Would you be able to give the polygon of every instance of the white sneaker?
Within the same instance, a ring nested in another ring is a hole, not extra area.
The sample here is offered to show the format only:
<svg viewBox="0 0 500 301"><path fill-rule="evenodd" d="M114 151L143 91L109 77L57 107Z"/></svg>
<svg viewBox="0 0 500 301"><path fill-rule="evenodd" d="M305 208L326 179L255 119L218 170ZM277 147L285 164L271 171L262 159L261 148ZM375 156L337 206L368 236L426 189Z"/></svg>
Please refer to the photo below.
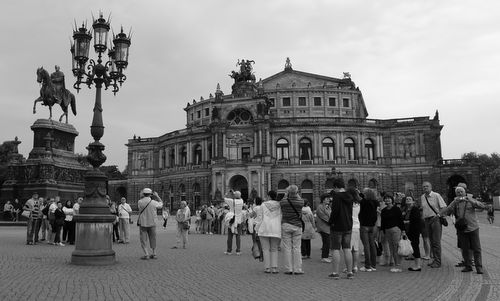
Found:
<svg viewBox="0 0 500 301"><path fill-rule="evenodd" d="M390 272L397 273L402 272L402 269L396 268L392 268L391 267Z"/></svg>
<svg viewBox="0 0 500 301"><path fill-rule="evenodd" d="M323 258L322 257L321 262L326 263L330 263L333 261L331 259L327 258Z"/></svg>
<svg viewBox="0 0 500 301"><path fill-rule="evenodd" d="M353 267L352 271L353 273L357 273L358 271L358 267L356 266L357 267Z"/></svg>
<svg viewBox="0 0 500 301"><path fill-rule="evenodd" d="M228 251L224 252L225 255L232 255L232 252L226 252Z"/></svg>
<svg viewBox="0 0 500 301"><path fill-rule="evenodd" d="M61 242L57 244L60 246L64 246L66 245Z"/></svg>
<svg viewBox="0 0 500 301"><path fill-rule="evenodd" d="M365 268L364 266L360 268L359 271L364 272L370 272L374 271L370 268Z"/></svg>

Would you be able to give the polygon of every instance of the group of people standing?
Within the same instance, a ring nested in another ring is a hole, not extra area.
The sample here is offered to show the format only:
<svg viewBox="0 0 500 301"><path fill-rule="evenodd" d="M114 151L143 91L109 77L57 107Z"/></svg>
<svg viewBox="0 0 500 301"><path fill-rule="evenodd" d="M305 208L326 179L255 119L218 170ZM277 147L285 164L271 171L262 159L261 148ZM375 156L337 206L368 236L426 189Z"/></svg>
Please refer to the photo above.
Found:
<svg viewBox="0 0 500 301"><path fill-rule="evenodd" d="M64 242L71 244L75 244L75 223L73 219L74 214L78 214L83 198L78 198L74 203L69 200L63 203L58 196L47 200L40 196L35 192L29 200L28 199L22 208L22 214L28 218L27 225L27 238L26 243L29 245L34 245L41 241L46 241L47 243L59 246L64 246Z"/></svg>

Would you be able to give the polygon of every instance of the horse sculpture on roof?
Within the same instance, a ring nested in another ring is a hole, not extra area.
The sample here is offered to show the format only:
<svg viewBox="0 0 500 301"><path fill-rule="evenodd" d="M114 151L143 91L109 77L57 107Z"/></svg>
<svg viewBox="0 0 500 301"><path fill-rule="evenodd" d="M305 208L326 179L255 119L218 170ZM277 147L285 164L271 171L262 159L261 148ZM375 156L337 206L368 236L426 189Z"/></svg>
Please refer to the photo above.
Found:
<svg viewBox="0 0 500 301"><path fill-rule="evenodd" d="M68 124L68 107L70 106L73 113L76 117L76 101L74 95L64 87L64 75L56 65L56 72L54 72L52 78L49 74L43 67L38 68L36 72L37 76L37 82L41 83L40 96L34 102L33 109L33 113L36 114L36 104L40 102L44 105L49 107L50 116L49 119L52 119L52 106L55 104L59 104L63 110L63 114L58 118L60 123L65 116ZM57 79L57 85L51 78Z"/></svg>

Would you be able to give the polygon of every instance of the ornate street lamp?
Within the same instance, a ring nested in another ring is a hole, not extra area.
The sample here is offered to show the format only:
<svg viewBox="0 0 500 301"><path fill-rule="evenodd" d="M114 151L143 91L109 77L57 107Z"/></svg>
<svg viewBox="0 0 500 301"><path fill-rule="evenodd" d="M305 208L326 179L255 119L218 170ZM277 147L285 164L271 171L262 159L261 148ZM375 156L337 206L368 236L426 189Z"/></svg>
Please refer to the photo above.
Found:
<svg viewBox="0 0 500 301"><path fill-rule="evenodd" d="M90 265L105 265L115 263L115 253L112 249L112 224L117 216L110 214L110 210L106 200L106 175L98 169L105 161L107 157L103 154L104 146L99 140L103 137L104 129L102 117L101 90L104 84L105 90L112 86L112 91L115 95L126 78L123 72L127 68L130 43L130 37L123 33L123 27L113 40L114 47L108 51L109 60L103 65L102 57L108 49L108 35L111 26L100 13L99 19L94 19L92 24L94 43L94 49L98 56L97 61L89 58L89 50L92 37L92 30L88 30L85 24L74 30L73 35L74 42L71 46L72 62L72 70L76 80L74 87L79 93L81 83L85 84L90 88L95 85L96 95L91 128L91 134L94 139L87 147L88 151L87 160L94 167L85 174L85 196L78 215L75 216L76 223L76 242L75 249L72 255L71 262L75 264Z"/></svg>

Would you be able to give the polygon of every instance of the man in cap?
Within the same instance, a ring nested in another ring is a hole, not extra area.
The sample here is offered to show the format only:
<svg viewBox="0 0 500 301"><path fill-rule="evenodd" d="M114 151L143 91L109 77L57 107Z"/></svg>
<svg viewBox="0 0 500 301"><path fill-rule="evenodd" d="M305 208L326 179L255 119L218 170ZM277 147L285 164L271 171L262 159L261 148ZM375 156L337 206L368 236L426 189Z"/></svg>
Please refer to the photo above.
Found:
<svg viewBox="0 0 500 301"><path fill-rule="evenodd" d="M150 188L144 188L141 193L142 197L138 202L139 217L137 222L140 229L140 238L141 246L145 255L140 258L144 260L151 259L156 259L156 223L157 209L161 209L163 207L163 203L157 192L153 192ZM149 239L149 247L146 245Z"/></svg>

